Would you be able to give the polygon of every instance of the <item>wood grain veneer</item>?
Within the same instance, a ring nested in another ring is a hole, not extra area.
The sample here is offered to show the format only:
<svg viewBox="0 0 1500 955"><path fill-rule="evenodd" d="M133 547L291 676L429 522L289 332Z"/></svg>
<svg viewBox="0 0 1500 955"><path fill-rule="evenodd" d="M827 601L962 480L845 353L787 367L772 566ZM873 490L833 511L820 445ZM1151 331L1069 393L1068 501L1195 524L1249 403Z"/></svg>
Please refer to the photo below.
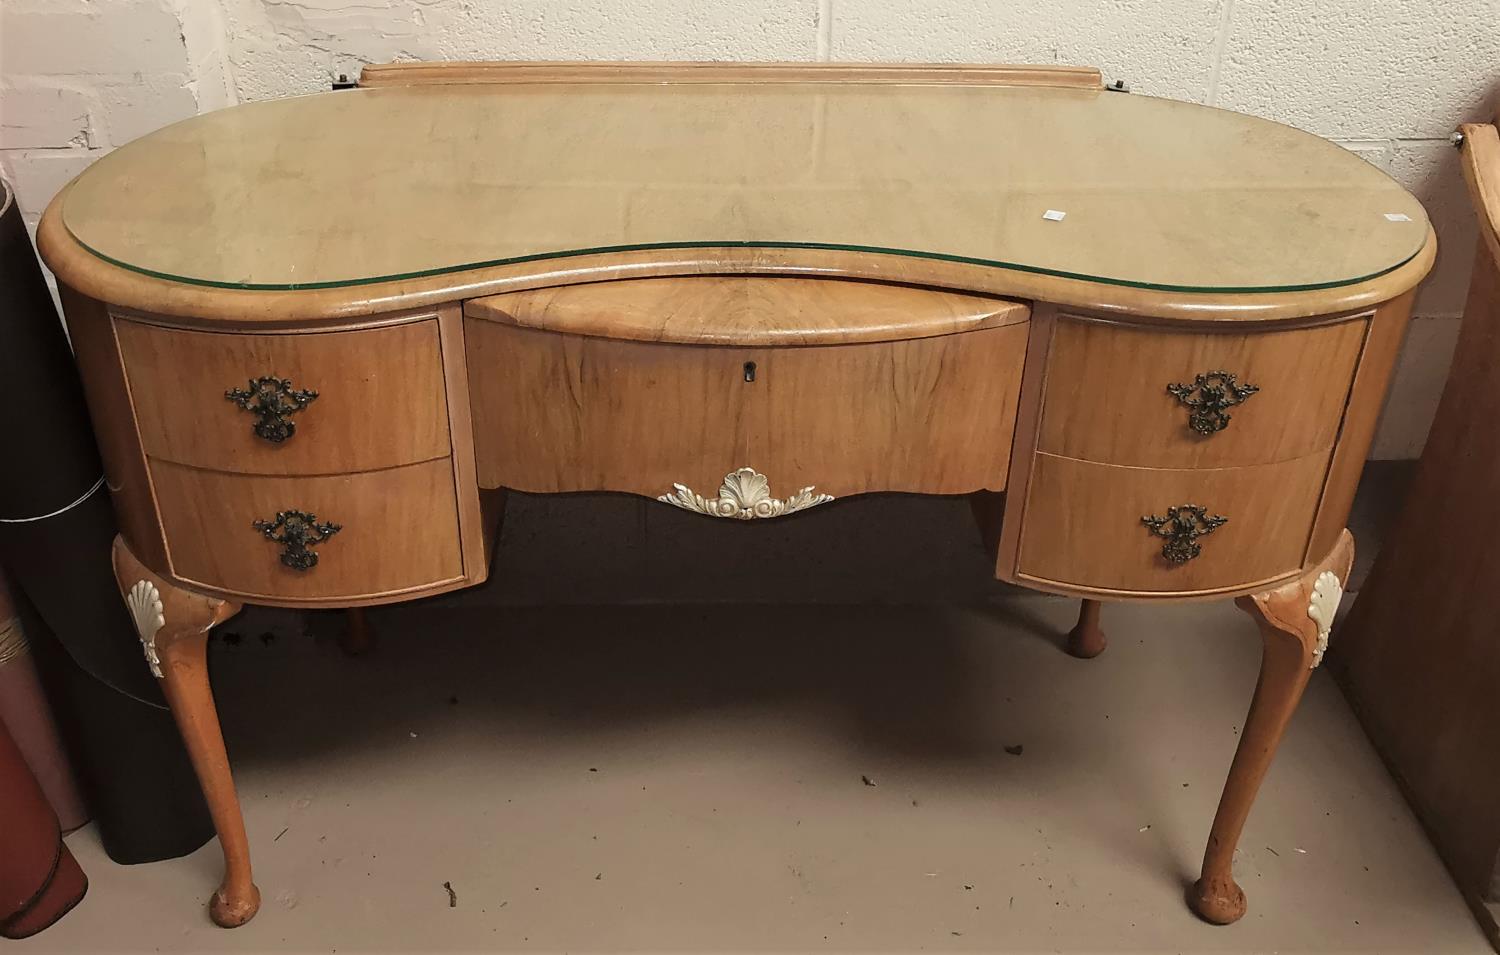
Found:
<svg viewBox="0 0 1500 955"><path fill-rule="evenodd" d="M354 332L295 335L214 334L157 327L130 320L117 320L117 332L147 454L187 465L244 473L281 475L320 474L379 469L449 456L450 434L437 320L431 317L409 323ZM265 375L290 380L294 388L317 390L318 396L290 418L297 430L281 444L263 440L252 431L257 418L225 397L226 388L247 388L247 380Z"/></svg>
<svg viewBox="0 0 1500 955"><path fill-rule="evenodd" d="M1384 402L1389 382L1405 336L1416 291L1412 289L1378 307L1371 320L1345 410L1322 498L1305 557L1308 565L1319 561L1336 547L1343 533Z"/></svg>
<svg viewBox="0 0 1500 955"><path fill-rule="evenodd" d="M1014 581L1034 463L1051 347L1059 319L1059 309L1054 305L1038 303L1030 323L1023 372L1023 377L1007 475L1007 492L998 499L981 494L971 500L983 534L992 536L997 526L1000 535L992 546L986 536L986 551L996 558L996 578Z"/></svg>
<svg viewBox="0 0 1500 955"><path fill-rule="evenodd" d="M504 510L487 513L479 486L469 394L469 378L463 338L464 320L460 306L452 305L441 308L438 321L445 388L450 398L446 403L452 448L452 471L456 494L464 573L467 585L477 585L487 579L490 553L489 541Z"/></svg>
<svg viewBox="0 0 1500 955"><path fill-rule="evenodd" d="M346 605L377 595L388 596L462 581L464 573L451 461L444 459L380 471L316 477L273 477L238 475L197 469L165 461L151 461L151 473L161 501L161 519L170 548L172 573L186 584L280 604L317 603ZM340 523L342 530L315 548L320 556L317 566L307 571L292 570L279 561L283 547L263 537L252 522L273 519L278 511L295 509L311 513L320 521Z"/></svg>
<svg viewBox="0 0 1500 955"><path fill-rule="evenodd" d="M696 276L563 286L484 297L464 303L466 316L541 330L636 341L712 345L774 346L876 342L936 336L1024 322L1031 311L1025 303L882 283L759 276Z"/></svg>
<svg viewBox="0 0 1500 955"><path fill-rule="evenodd" d="M1062 316L1052 344L1038 447L1045 452L1092 461L1140 467L1181 468L1222 468L1284 461L1331 448L1338 433L1369 316L1353 316L1333 324L1268 333L1213 333L1164 331ZM1197 375L1221 370L1236 374L1239 383L1259 386L1259 391L1229 410L1230 422L1223 431L1201 436L1189 427L1189 409L1165 389L1171 383L1193 384Z"/></svg>
<svg viewBox="0 0 1500 955"><path fill-rule="evenodd" d="M1062 584L1077 588L1152 593L1182 593L1227 590L1299 572L1329 460L1327 451L1288 461L1252 467L1209 470L1125 468L1038 453L1035 458L1019 556L1018 576L1030 581ZM1205 505L1210 514L1229 517L1228 522L1200 540L1202 554L1186 563L1174 564L1161 556L1163 541L1142 524L1143 515L1166 515L1168 507L1185 504Z"/></svg>
<svg viewBox="0 0 1500 955"><path fill-rule="evenodd" d="M778 349L647 344L542 332L471 318L466 331L469 365L506 371L477 377L472 384L481 485L534 492L613 490L655 496L670 493L675 482L712 496L728 472L747 465L770 477L774 491L790 493L809 484L835 497L876 490L951 494L1004 486L1026 335L1025 324L909 341ZM745 364L755 363L755 382L745 382Z"/></svg>
<svg viewBox="0 0 1500 955"><path fill-rule="evenodd" d="M114 324L105 305L63 284L59 286L71 343L78 366L114 509L122 534L140 560L163 570L168 566L166 543L157 516L156 499L142 445L130 387L120 357Z"/></svg>

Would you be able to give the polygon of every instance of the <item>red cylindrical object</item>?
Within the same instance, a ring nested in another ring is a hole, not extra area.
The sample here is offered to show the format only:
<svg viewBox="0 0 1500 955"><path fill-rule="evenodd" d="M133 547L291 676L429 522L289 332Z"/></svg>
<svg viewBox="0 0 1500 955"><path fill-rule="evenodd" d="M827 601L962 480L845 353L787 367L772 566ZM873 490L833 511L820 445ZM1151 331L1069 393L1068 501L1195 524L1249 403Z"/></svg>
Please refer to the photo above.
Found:
<svg viewBox="0 0 1500 955"><path fill-rule="evenodd" d="M65 833L87 823L89 817L49 704L46 698L19 620L5 588L5 580L0 576L0 724L7 728L45 794Z"/></svg>
<svg viewBox="0 0 1500 955"><path fill-rule="evenodd" d="M24 938L50 926L81 901L87 889L87 879L63 841L57 818L9 732L0 726L0 818L5 824L0 830L0 937Z"/></svg>

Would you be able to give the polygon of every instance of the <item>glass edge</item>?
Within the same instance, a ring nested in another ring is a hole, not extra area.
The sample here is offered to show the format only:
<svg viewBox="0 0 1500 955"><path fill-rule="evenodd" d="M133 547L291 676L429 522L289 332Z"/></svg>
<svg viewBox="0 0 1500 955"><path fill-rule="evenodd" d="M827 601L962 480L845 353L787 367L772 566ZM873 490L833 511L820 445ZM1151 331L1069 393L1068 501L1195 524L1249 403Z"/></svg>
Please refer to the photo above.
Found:
<svg viewBox="0 0 1500 955"><path fill-rule="evenodd" d="M1328 282L1257 286L1197 286L1147 282L1076 273L1058 269L944 253L833 243L782 241L704 241L648 243L597 247L539 253L387 275L308 283L238 283L182 276L134 265L97 250L77 236L64 221L69 236L94 257L134 273L196 287L243 291L308 291L358 287L421 278L455 274L486 268L595 255L635 252L717 248L794 249L871 253L979 266L1127 288L1167 292L1233 294L1268 294L1329 289L1354 285L1377 278L1403 266L1419 253L1422 246L1388 267L1363 275Z"/></svg>

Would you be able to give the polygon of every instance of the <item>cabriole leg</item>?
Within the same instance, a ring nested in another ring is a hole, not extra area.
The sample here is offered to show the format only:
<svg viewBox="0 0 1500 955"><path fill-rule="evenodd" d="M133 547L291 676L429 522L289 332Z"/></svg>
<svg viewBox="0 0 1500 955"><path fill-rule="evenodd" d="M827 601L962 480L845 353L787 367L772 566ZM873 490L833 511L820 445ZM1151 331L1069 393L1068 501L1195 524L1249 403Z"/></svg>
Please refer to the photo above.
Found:
<svg viewBox="0 0 1500 955"><path fill-rule="evenodd" d="M1086 600L1081 601L1080 613L1076 626L1069 632L1065 648L1068 653L1076 657L1086 659L1098 656L1107 647L1107 639L1100 626L1101 605L1098 601Z"/></svg>
<svg viewBox="0 0 1500 955"><path fill-rule="evenodd" d="M350 656L361 656L371 651L373 639L364 608L350 608L345 611L345 628L339 639L339 646L343 653Z"/></svg>
<svg viewBox="0 0 1500 955"><path fill-rule="evenodd" d="M1211 830L1199 879L1193 888L1189 902L1198 915L1215 924L1229 924L1244 916L1247 906L1245 894L1232 877L1232 859L1250 808L1313 669L1321 663L1334 617L1353 559L1353 538L1346 529L1330 554L1316 567L1300 579L1268 592L1239 598L1236 604L1255 619L1263 640L1263 656L1259 678Z"/></svg>
<svg viewBox="0 0 1500 955"><path fill-rule="evenodd" d="M209 630L241 610L238 603L195 594L170 585L142 565L120 538L116 537L113 554L116 577L154 675L158 677L185 744L213 820L225 859L225 875L210 904L210 916L222 928L242 925L255 915L260 903L259 892L253 882L246 834L207 674L206 647Z"/></svg>

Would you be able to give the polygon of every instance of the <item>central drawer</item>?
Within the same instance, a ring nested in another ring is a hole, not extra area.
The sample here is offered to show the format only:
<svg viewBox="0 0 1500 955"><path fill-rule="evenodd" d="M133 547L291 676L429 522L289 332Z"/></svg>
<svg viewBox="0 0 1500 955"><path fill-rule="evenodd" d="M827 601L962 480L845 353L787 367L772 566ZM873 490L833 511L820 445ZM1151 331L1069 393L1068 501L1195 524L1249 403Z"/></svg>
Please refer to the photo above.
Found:
<svg viewBox="0 0 1500 955"><path fill-rule="evenodd" d="M644 278L509 292L465 302L465 333L480 484L532 492L619 491L658 497L680 493L714 498L729 474L749 467L764 476L775 499L809 487L834 497L880 491L950 494L1005 487L1029 328L1030 306L1006 299L875 282L761 275Z"/></svg>
<svg viewBox="0 0 1500 955"><path fill-rule="evenodd" d="M781 348L695 346L636 342L540 331L473 318L465 322L480 484L539 493L612 490L656 497L672 493L675 483L711 497L729 472L748 466L766 475L777 497L810 485L834 497L881 490L945 494L1004 488L1027 338L1026 324L911 340Z"/></svg>

